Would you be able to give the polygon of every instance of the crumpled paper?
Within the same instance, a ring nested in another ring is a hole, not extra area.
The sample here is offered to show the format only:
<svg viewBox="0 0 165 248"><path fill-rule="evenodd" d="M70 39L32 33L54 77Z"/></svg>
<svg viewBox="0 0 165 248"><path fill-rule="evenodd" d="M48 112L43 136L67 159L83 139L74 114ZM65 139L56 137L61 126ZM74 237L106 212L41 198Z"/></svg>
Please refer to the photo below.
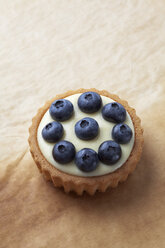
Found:
<svg viewBox="0 0 165 248"><path fill-rule="evenodd" d="M0 2L1 17L0 22L0 107L1 117L0 140L0 243L0 248L27 248L32 247L36 248L53 247L61 248L66 247L96 247L114 248L123 247L156 247L163 248L165 244L164 234L165 230L165 156L164 152L165 142L165 26L164 18L165 14L165 4L164 0L156 1L92 1L72 0L68 2L63 0L57 1L33 1L7 0ZM111 189L104 193L98 193L93 197L84 194L81 198L73 193L67 195L61 189L57 189L49 182L45 181L35 165L30 155L27 141L28 137L28 128L31 124L31 120L39 108L49 99L70 89L76 89L81 87L86 88L94 87L107 90L118 95L129 102L130 106L135 108L142 121L145 142L142 158L136 169L126 182L121 184L115 189Z"/></svg>

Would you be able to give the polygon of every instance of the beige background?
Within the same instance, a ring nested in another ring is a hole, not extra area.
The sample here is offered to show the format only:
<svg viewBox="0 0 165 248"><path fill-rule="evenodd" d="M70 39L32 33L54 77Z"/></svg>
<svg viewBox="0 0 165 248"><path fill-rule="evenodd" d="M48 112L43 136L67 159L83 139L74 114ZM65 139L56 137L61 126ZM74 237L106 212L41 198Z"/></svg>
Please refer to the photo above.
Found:
<svg viewBox="0 0 165 248"><path fill-rule="evenodd" d="M165 0L154 1L132 0L125 1L95 0L55 0L28 0L0 0L0 118L1 122L0 137L0 247L6 248L53 247L61 248L66 247L106 247L120 248L139 247L165 247L165 151L165 18ZM74 194L67 195L61 190L53 188L52 184L46 182L39 173L30 155L27 140L30 123L37 110L47 100L58 94L70 89L81 88L95 87L99 89L105 89L127 100L132 107L136 108L137 114L141 117L144 130L145 145L142 159L135 171L124 184L103 194L99 193L92 197L86 195L79 197Z"/></svg>

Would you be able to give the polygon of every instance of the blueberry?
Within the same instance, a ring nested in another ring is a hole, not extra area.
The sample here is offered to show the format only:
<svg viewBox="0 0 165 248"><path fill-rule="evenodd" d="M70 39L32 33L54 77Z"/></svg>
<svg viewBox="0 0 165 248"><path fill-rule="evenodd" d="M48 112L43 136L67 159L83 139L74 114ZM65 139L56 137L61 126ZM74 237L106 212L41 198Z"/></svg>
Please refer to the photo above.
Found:
<svg viewBox="0 0 165 248"><path fill-rule="evenodd" d="M55 122L48 123L42 130L42 136L44 139L45 140L48 142L52 143L56 142L61 139L61 138L63 135L63 125L62 127L61 123L57 122L53 121Z"/></svg>
<svg viewBox="0 0 165 248"><path fill-rule="evenodd" d="M75 158L75 162L78 168L83 171L86 172L90 172L96 169L98 165L99 162L97 153L93 150L88 148L85 148L83 149L78 152L77 153Z"/></svg>
<svg viewBox="0 0 165 248"><path fill-rule="evenodd" d="M70 142L63 140L61 141L60 141L54 145L52 153L54 159L61 164L65 164L70 162L74 159L75 155L75 149L74 145Z"/></svg>
<svg viewBox="0 0 165 248"><path fill-rule="evenodd" d="M112 136L115 141L122 144L126 144L127 143L131 140L132 136L132 131L130 127L126 124L118 124L114 126L112 130Z"/></svg>
<svg viewBox="0 0 165 248"><path fill-rule="evenodd" d="M98 135L99 127L99 126L97 122L97 121L92 118L87 117L85 118L84 118L78 121L75 125L75 132L77 137L83 140L90 140L94 138Z"/></svg>
<svg viewBox="0 0 165 248"><path fill-rule="evenodd" d="M90 92L86 92L82 94L81 94L78 100L78 105L82 112L89 113L93 113L97 111L101 108L102 103L102 99L101 99L100 95L94 92L88 91Z"/></svg>
<svg viewBox="0 0 165 248"><path fill-rule="evenodd" d="M125 121L126 117L126 111L124 107L119 103L115 102L111 102L113 103L109 103L104 106L102 110L102 115L104 119L110 122L115 122L120 123Z"/></svg>
<svg viewBox="0 0 165 248"><path fill-rule="evenodd" d="M98 154L100 161L102 161L104 164L108 165L112 165L116 163L120 158L122 153L121 148L119 144L113 141L109 140L110 141L106 141L101 144L98 150Z"/></svg>
<svg viewBox="0 0 165 248"><path fill-rule="evenodd" d="M49 110L51 117L55 120L59 121L63 121L67 120L72 116L73 112L73 105L69 100L63 99L58 99L60 100L55 100L51 105Z"/></svg>

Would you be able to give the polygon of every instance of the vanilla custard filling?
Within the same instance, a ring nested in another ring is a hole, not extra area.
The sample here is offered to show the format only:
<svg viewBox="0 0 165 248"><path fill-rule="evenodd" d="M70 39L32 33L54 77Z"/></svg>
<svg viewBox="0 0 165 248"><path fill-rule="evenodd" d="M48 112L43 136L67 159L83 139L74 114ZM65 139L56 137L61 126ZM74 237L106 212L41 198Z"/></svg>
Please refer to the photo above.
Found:
<svg viewBox="0 0 165 248"><path fill-rule="evenodd" d="M77 103L78 99L81 94L75 94L65 98L66 99L73 103L74 109L74 113L72 117L68 120L61 123L64 129L64 134L61 140L66 140L71 142L75 146L76 152L84 148L91 148L97 152L100 145L105 141L109 140L113 140L111 135L112 129L115 123L106 121L102 116L101 111L102 107L99 111L91 114L82 112L79 108ZM50 115L48 110L44 115L38 127L37 136L38 144L41 151L46 160L56 168L66 173L78 176L88 177L99 176L114 172L124 164L128 158L132 150L134 143L134 135L135 137L134 127L130 115L126 111L126 119L124 123L128 125L132 130L132 137L129 143L125 144L120 144L122 152L121 158L113 165L106 165L99 161L99 165L94 171L90 172L84 172L78 169L73 159L73 161L67 164L61 164L55 161L52 155L53 145L54 147L55 143L49 143L43 139L42 134L42 129L50 122L54 121ZM98 122L99 126L99 133L97 137L91 140L82 140L77 137L74 130L76 122L85 117L89 117L93 118ZM115 101L105 96L101 96L103 106L108 103Z"/></svg>

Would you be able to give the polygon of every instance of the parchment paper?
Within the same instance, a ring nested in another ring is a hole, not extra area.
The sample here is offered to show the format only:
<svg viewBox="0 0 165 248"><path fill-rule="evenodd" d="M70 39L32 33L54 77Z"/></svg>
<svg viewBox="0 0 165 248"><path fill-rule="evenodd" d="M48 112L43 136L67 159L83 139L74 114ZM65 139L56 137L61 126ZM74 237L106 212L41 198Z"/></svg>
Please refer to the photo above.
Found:
<svg viewBox="0 0 165 248"><path fill-rule="evenodd" d="M1 121L0 138L0 248L33 248L55 247L59 248L68 247L76 248L97 247L114 248L145 247L165 247L165 116L165 0L154 1L132 0L125 1L63 0L50 1L44 0L22 0L4 1L0 0L0 116ZM144 130L145 145L141 161L135 171L125 183L121 184L115 189L110 190L104 194L98 193L93 197L86 195L79 197L73 193L68 195L59 189L55 189L51 183L46 182L38 171L30 155L27 141L28 135L28 128L31 123L31 118L35 115L38 108L55 95L70 89L76 89L81 87L85 88L94 87L100 89L104 89L117 94L122 98L128 100L129 104L137 110L137 114L141 117Z"/></svg>

